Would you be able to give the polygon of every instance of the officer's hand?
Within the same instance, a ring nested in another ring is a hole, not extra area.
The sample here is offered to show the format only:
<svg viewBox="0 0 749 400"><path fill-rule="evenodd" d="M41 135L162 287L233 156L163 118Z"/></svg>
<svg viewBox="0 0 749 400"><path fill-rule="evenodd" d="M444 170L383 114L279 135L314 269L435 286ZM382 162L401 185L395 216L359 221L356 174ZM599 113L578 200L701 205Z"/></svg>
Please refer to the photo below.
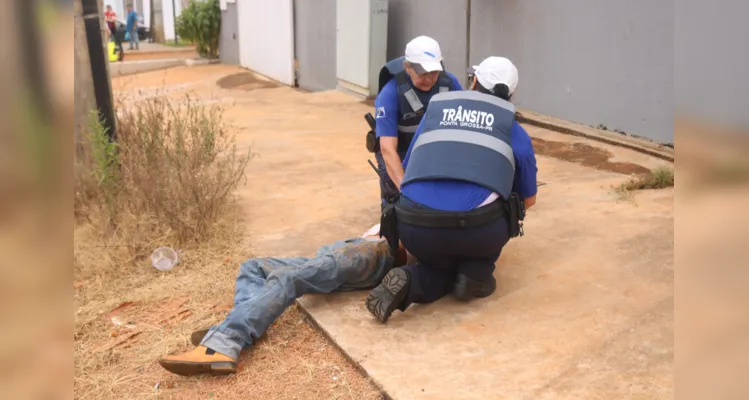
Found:
<svg viewBox="0 0 749 400"><path fill-rule="evenodd" d="M531 206L533 206L536 202L537 194L532 196L524 199L524 204L526 212Z"/></svg>

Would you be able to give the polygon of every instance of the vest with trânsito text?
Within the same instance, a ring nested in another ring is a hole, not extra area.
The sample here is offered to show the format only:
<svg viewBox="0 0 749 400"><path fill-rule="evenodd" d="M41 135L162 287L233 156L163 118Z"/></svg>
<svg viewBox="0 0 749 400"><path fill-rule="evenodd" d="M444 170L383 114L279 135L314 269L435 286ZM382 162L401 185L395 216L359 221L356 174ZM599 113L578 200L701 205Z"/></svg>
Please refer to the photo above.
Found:
<svg viewBox="0 0 749 400"><path fill-rule="evenodd" d="M451 179L471 182L487 188L497 193L506 199L510 196L513 184L515 165L511 139L511 134L515 118L515 105L494 96L473 91L454 91L447 93L441 93L432 97L425 118L423 129L413 146L402 184L422 180L432 180Z"/></svg>
<svg viewBox="0 0 749 400"><path fill-rule="evenodd" d="M400 116L398 123L398 152L402 160L403 159L410 145L417 128L423 116L428 104L423 104L416 93L415 89L408 79L404 66L405 57L400 57L386 63L380 72L379 79L379 88L378 93L391 78L395 77L398 89L398 101ZM443 70L440 74L437 82L426 96L430 97L435 94L450 91L452 86L452 80L444 71L444 66Z"/></svg>

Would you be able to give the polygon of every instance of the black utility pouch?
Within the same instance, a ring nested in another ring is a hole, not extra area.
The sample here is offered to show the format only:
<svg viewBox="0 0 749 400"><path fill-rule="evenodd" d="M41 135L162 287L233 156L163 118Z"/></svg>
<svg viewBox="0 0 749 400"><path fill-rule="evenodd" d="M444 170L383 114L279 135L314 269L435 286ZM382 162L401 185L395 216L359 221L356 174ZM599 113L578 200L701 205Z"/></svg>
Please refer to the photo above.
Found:
<svg viewBox="0 0 749 400"><path fill-rule="evenodd" d="M369 152L374 153L378 152L379 150L379 141L376 136L375 130L371 130L367 133L366 138L366 147Z"/></svg>
<svg viewBox="0 0 749 400"><path fill-rule="evenodd" d="M382 208L382 212L380 224L380 237L385 237L390 247L391 254L395 259L398 255L399 241L399 237L397 229L397 225L396 212L395 208L399 195L398 194L390 196L386 201Z"/></svg>
<svg viewBox="0 0 749 400"><path fill-rule="evenodd" d="M374 153L379 152L379 141L376 135L376 122L374 118L371 114L372 113L368 113L364 116L371 130L366 134L366 147L369 152Z"/></svg>
<svg viewBox="0 0 749 400"><path fill-rule="evenodd" d="M508 210L508 217L510 236L512 238L524 235L522 222L525 217L525 210L523 201L516 193L512 193L507 202Z"/></svg>

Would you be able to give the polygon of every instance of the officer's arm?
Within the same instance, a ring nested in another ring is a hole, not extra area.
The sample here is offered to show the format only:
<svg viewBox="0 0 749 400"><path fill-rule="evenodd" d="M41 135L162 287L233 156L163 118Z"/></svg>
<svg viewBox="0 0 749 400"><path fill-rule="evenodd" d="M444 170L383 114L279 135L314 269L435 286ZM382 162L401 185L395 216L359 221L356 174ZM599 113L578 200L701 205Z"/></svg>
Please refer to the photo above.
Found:
<svg viewBox="0 0 749 400"><path fill-rule="evenodd" d="M397 136L395 137L380 137L380 146L382 155L385 162L387 172L390 178L400 191L400 185L404 175L404 171L401 164L401 160L397 152L398 140Z"/></svg>
<svg viewBox="0 0 749 400"><path fill-rule="evenodd" d="M452 81L451 91L461 91L463 90L462 86L456 76L448 72L447 74L448 74Z"/></svg>
<svg viewBox="0 0 749 400"><path fill-rule="evenodd" d="M400 184L403 178L403 169L400 158L397 151L398 143L398 133L397 128L398 114L397 90L394 79L383 87L383 89L377 97L375 102L376 114L376 134L379 139L381 153L383 157L388 175L395 185L400 189Z"/></svg>
<svg viewBox="0 0 749 400"><path fill-rule="evenodd" d="M514 189L524 200L526 211L535 204L537 199L537 167L535 154L530 137L520 125L516 123L514 123L512 141L516 167L515 172Z"/></svg>

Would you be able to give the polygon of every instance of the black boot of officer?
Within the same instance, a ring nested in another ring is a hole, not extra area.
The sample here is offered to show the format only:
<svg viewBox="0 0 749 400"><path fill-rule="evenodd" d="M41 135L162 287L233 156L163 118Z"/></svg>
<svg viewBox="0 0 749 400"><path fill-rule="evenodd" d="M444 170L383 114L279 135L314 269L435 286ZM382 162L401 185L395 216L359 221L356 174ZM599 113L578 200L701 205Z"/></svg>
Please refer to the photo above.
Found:
<svg viewBox="0 0 749 400"><path fill-rule="evenodd" d="M457 299L463 301L469 301L475 298L481 298L490 296L496 289L496 280L493 276L489 281L480 281L470 278L463 274L459 273L457 276L453 292Z"/></svg>
<svg viewBox="0 0 749 400"><path fill-rule="evenodd" d="M408 270L398 267L388 272L381 283L370 292L366 300L366 306L369 312L375 316L380 322L385 323L391 315L397 309L404 311L407 307L407 297L409 289L410 278Z"/></svg>
<svg viewBox="0 0 749 400"><path fill-rule="evenodd" d="M366 300L366 306L369 312L375 316L380 322L385 323L395 310L405 311L408 306L407 298L409 290L410 276L408 270L401 268L394 268L388 273L380 284L370 292ZM490 296L496 289L496 280L493 276L489 281L478 281L458 272L453 292L457 299L463 301L469 301L476 298L482 298Z"/></svg>

